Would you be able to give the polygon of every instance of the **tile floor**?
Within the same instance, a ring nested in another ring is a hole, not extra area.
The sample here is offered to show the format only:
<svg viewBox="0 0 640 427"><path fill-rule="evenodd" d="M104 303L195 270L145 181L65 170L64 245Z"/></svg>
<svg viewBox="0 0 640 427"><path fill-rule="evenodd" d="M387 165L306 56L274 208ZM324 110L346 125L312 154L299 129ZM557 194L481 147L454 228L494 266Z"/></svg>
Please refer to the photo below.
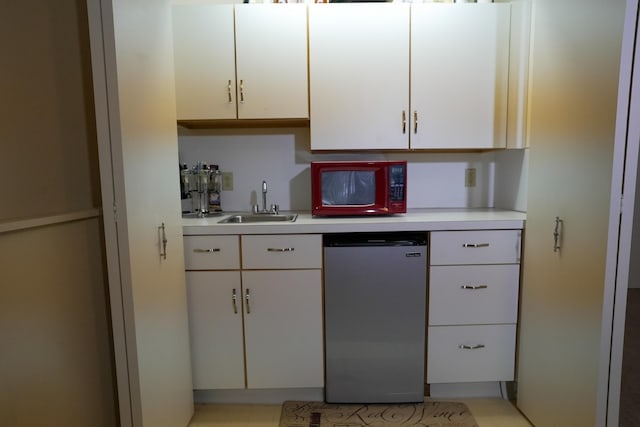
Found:
<svg viewBox="0 0 640 427"><path fill-rule="evenodd" d="M196 406L196 411L189 427L278 427L281 405L208 404ZM531 425L510 402L500 399L462 399L461 401L467 404L474 416L480 427L531 427Z"/></svg>

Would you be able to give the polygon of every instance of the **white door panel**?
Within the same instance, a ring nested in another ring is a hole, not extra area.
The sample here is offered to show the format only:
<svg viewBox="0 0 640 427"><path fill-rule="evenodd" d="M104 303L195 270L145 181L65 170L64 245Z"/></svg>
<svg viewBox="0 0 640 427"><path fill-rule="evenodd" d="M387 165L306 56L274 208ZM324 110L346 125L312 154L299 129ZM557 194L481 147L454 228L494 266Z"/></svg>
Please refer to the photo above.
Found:
<svg viewBox="0 0 640 427"><path fill-rule="evenodd" d="M117 247L107 246L112 311L114 318L114 342L122 425L158 427L187 426L193 410L181 219L176 171L178 161L170 2L164 1L91 0L89 4L91 41L101 169L105 178L112 171L112 183L103 179L105 211L109 211L115 202L117 214L105 214L106 233L117 232ZM167 242L165 259L162 255L162 223Z"/></svg>
<svg viewBox="0 0 640 427"><path fill-rule="evenodd" d="M603 297L615 122L617 89L624 2L540 1L534 3L533 45L529 113L530 156L527 222L524 251L518 369L518 406L536 426L575 425L595 425ZM559 251L554 251L555 217L562 219Z"/></svg>

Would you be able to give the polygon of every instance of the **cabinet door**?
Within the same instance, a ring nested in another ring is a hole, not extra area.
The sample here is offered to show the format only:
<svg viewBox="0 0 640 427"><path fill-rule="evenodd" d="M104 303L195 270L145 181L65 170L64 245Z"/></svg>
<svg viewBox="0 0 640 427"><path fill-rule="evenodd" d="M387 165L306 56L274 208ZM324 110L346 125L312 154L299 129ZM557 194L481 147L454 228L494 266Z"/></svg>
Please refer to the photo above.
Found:
<svg viewBox="0 0 640 427"><path fill-rule="evenodd" d="M245 384L244 372L241 285L239 271L186 271L193 382L194 389L229 389L244 388Z"/></svg>
<svg viewBox="0 0 640 427"><path fill-rule="evenodd" d="M214 119L233 119L237 118L235 94L236 96L233 5L191 4L175 4L173 9L174 62L175 74L177 120Z"/></svg>
<svg viewBox="0 0 640 427"><path fill-rule="evenodd" d="M507 97L510 8L509 4L450 4L426 3L411 5L411 112L413 121L411 128L411 148L504 148L506 144Z"/></svg>
<svg viewBox="0 0 640 427"><path fill-rule="evenodd" d="M409 4L370 4L365 5L340 3L336 4L309 4L309 62L310 84L311 149L408 149L409 115L408 107L409 85Z"/></svg>
<svg viewBox="0 0 640 427"><path fill-rule="evenodd" d="M616 285L616 264L618 244L611 237L620 227L614 218L620 214L620 186L612 193L612 174L622 179L621 171L612 171L614 149L622 155L628 130L625 116L616 117L616 104L627 107L628 99L617 100L624 11L624 2L535 1L527 132L531 143L528 178L526 235L524 251L518 351L518 408L537 426L620 425L604 417L608 388L606 379L610 371L608 342L610 338L611 293ZM563 220L558 250L554 252L554 219L558 216ZM629 90L628 81L619 87L624 91ZM615 138L617 120L621 139ZM629 120L638 121L638 113ZM623 167L616 158L616 167Z"/></svg>
<svg viewBox="0 0 640 427"><path fill-rule="evenodd" d="M238 117L242 119L283 118L308 118L308 108L307 27L306 4L241 4L235 6L236 44L238 92Z"/></svg>
<svg viewBox="0 0 640 427"><path fill-rule="evenodd" d="M323 387L323 352L321 270L314 270L292 270L242 271L242 277L245 295L249 293L249 304L245 304L245 327L247 383L247 388Z"/></svg>

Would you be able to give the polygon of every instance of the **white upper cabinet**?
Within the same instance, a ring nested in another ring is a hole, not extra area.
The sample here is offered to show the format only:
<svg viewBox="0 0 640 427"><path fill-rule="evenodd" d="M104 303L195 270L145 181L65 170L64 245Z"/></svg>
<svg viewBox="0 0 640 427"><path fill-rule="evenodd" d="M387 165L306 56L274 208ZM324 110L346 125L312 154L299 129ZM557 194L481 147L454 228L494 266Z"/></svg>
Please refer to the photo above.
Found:
<svg viewBox="0 0 640 427"><path fill-rule="evenodd" d="M506 147L507 100L509 55L510 4L457 4L425 3L411 5L411 107L413 120L410 146L417 149L440 148L458 148L481 149Z"/></svg>
<svg viewBox="0 0 640 427"><path fill-rule="evenodd" d="M505 148L506 136L510 9L510 4L396 4L382 3L378 4L309 4L309 43L311 138L311 149L472 149Z"/></svg>
<svg viewBox="0 0 640 427"><path fill-rule="evenodd" d="M175 4L173 10L174 60L175 73L177 120L220 119L237 119L236 102L236 93L233 5L187 4Z"/></svg>
<svg viewBox="0 0 640 427"><path fill-rule="evenodd" d="M309 4L309 48L311 149L408 149L409 121L409 4L370 3L366 4L349 3Z"/></svg>
<svg viewBox="0 0 640 427"><path fill-rule="evenodd" d="M174 4L174 47L177 108L178 120L247 119L308 118L308 80L307 57L306 4L214 4Z"/></svg>
<svg viewBox="0 0 640 427"><path fill-rule="evenodd" d="M237 79L238 89L238 117L243 119L264 118L308 118L307 16L305 3L295 4L240 4L235 6Z"/></svg>

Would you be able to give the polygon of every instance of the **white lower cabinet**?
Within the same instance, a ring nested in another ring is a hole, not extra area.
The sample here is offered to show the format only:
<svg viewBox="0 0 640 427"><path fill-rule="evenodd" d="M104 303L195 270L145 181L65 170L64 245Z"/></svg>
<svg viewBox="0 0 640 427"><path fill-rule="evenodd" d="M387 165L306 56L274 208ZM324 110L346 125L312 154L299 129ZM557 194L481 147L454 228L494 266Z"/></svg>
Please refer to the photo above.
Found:
<svg viewBox="0 0 640 427"><path fill-rule="evenodd" d="M247 380L247 388L278 388L323 387L323 366L321 270L308 270L242 271L243 291L250 294L249 305L245 304L244 316L245 320L245 337Z"/></svg>
<svg viewBox="0 0 640 427"><path fill-rule="evenodd" d="M521 235L521 230L476 230L472 231L439 231L430 233L429 298L427 368L427 382L432 384L439 383L451 383L509 381L514 379L516 334L519 287Z"/></svg>
<svg viewBox="0 0 640 427"><path fill-rule="evenodd" d="M187 268L195 266L200 270L186 271L194 388L199 390L232 389L314 388L324 386L323 365L321 235L272 235L268 236L185 236L185 255ZM255 251L264 249L266 261ZM240 254L240 240L244 249ZM206 271L208 265L213 271Z"/></svg>
<svg viewBox="0 0 640 427"><path fill-rule="evenodd" d="M187 271L186 275L193 381L194 389L236 389L245 387L243 328L241 292L241 278L240 271Z"/></svg>

